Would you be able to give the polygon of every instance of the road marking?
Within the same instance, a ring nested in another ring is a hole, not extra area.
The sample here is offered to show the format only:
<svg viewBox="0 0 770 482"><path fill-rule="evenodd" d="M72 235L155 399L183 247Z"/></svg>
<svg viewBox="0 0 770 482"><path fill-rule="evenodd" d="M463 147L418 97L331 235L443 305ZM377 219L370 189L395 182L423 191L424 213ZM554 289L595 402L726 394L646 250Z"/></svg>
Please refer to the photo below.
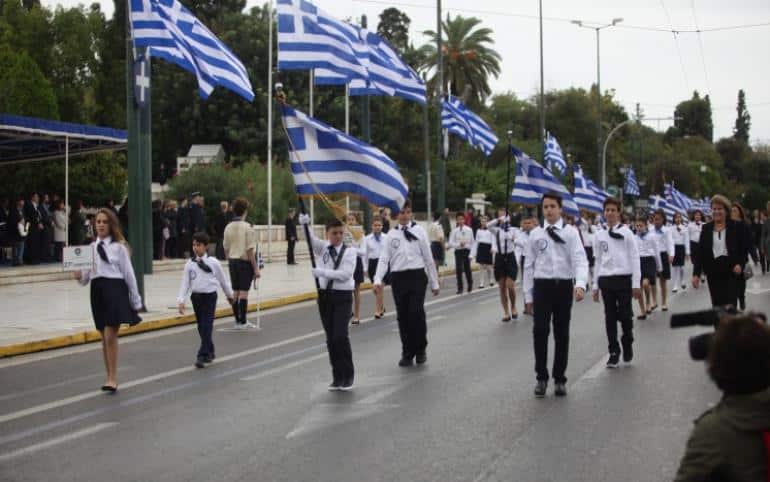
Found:
<svg viewBox="0 0 770 482"><path fill-rule="evenodd" d="M257 374L241 378L240 381L252 381L268 377L286 370L293 368L318 360L329 357L327 353L320 353L320 354L295 361L288 364L261 372Z"/></svg>
<svg viewBox="0 0 770 482"><path fill-rule="evenodd" d="M746 292L753 295L758 295L770 292L770 289L747 289Z"/></svg>
<svg viewBox="0 0 770 482"><path fill-rule="evenodd" d="M3 401L21 397L27 395L41 392L67 385L96 378L102 378L105 376L104 372L101 372L69 379L64 381L58 382L28 390L20 391L0 396L0 401ZM124 367L120 367L121 372L131 370L132 370L136 367L128 365Z"/></svg>
<svg viewBox="0 0 770 482"><path fill-rule="evenodd" d="M112 427L119 424L112 422L110 423L102 423L77 431L65 435L50 439L46 441L6 453L0 455L0 463L22 456L31 454L80 438L87 436Z"/></svg>

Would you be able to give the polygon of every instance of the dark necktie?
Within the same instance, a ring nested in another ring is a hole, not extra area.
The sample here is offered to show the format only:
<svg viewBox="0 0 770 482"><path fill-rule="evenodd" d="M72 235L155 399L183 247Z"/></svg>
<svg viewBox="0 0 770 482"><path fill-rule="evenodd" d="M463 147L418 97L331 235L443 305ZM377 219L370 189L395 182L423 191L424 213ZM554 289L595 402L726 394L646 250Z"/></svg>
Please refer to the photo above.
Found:
<svg viewBox="0 0 770 482"><path fill-rule="evenodd" d="M418 239L415 235L410 232L407 226L402 226L402 229L404 233L404 237L410 242L415 241Z"/></svg>
<svg viewBox="0 0 770 482"><path fill-rule="evenodd" d="M613 231L613 228L609 228L611 229L608 232L609 236L614 239L620 239L620 240L624 239L624 236L623 235Z"/></svg>
<svg viewBox="0 0 770 482"><path fill-rule="evenodd" d="M197 258L197 260L194 256L193 258L198 267L202 270L207 273L212 273L212 271L211 267L206 264L203 260L202 258Z"/></svg>
<svg viewBox="0 0 770 482"><path fill-rule="evenodd" d="M548 235L557 243L561 244L565 244L565 241L555 232L556 230L556 226L549 226L546 230Z"/></svg>
<svg viewBox="0 0 770 482"><path fill-rule="evenodd" d="M100 241L97 245L97 251L99 256L102 260L104 262L108 264L110 264L109 259L107 256L104 246L104 242Z"/></svg>
<svg viewBox="0 0 770 482"><path fill-rule="evenodd" d="M333 264L336 263L337 253L334 247L335 246L329 245L328 250Z"/></svg>
<svg viewBox="0 0 770 482"><path fill-rule="evenodd" d="M374 237L377 243L380 243L381 241L381 233L376 233L375 232Z"/></svg>

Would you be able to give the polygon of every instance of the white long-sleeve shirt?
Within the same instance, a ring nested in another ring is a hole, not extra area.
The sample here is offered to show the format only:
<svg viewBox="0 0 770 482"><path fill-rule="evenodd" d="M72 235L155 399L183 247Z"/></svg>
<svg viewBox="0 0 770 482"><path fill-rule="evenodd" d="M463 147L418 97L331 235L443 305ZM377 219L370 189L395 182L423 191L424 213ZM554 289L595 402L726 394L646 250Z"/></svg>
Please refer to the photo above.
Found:
<svg viewBox="0 0 770 482"><path fill-rule="evenodd" d="M204 254L204 258L199 258L211 269L211 273L208 273L199 267L195 259L189 259L185 265L177 301L179 303L184 303L191 293L216 293L220 287L228 298L233 297L233 291L230 283L225 275L220 263L217 259Z"/></svg>
<svg viewBox="0 0 770 482"><path fill-rule="evenodd" d="M516 252L517 248L521 247L521 243L518 245L520 239L524 238L523 232L517 228L509 226L505 229L499 227L500 221L496 219L488 222L487 226L493 237L492 249L493 253L508 254L512 252Z"/></svg>
<svg viewBox="0 0 770 482"><path fill-rule="evenodd" d="M129 300L134 310L140 310L143 306L142 300L138 290L138 286L128 250L126 246L122 243L113 241L114 240L109 236L102 239L97 238L90 246L93 251L93 258L94 262L91 269L81 271L81 278L79 281L81 285L87 285L90 280L99 278L118 279L122 279L126 282L129 292ZM102 242L108 260L106 263L98 254L97 245Z"/></svg>
<svg viewBox="0 0 770 482"><path fill-rule="evenodd" d="M364 258L368 264L368 260L379 259L382 248L386 237L386 233L380 233L378 240L374 233L371 233L365 237L364 242L364 250L365 254Z"/></svg>
<svg viewBox="0 0 770 482"><path fill-rule="evenodd" d="M479 244L486 244L490 245L492 251L495 243L495 239L493 235L489 229L480 229L476 232L476 240L472 247L470 257L476 258Z"/></svg>
<svg viewBox="0 0 770 482"><path fill-rule="evenodd" d="M355 248L346 247L341 261L338 268L334 270L335 260L339 255L342 249L343 244L333 247L334 253L334 257L332 257L330 248L331 244L327 241L316 238L311 229L310 232L311 242L315 256L317 269L321 271L321 276L318 277L319 283L321 289L327 289L329 282L333 280L332 290L353 291L355 286L354 279L354 273L356 265L357 251Z"/></svg>
<svg viewBox="0 0 770 482"><path fill-rule="evenodd" d="M380 285L390 266L390 271L395 273L409 270L424 269L430 281L431 289L439 290L438 276L425 231L415 223L411 223L405 227L399 224L389 230L384 240L374 280L374 285ZM404 235L404 227L418 239L410 241Z"/></svg>
<svg viewBox="0 0 770 482"><path fill-rule="evenodd" d="M600 278L606 276L631 275L632 288L636 289L640 288L641 279L640 258L636 240L628 227L619 223L612 228L612 232L623 236L623 239L616 239L610 236L610 229L599 231L596 235L594 247L595 264L593 286L598 288Z"/></svg>
<svg viewBox="0 0 770 482"><path fill-rule="evenodd" d="M474 236L471 228L463 225L464 226L457 226L451 231L448 245L451 248L456 250L461 249L472 249L474 242Z"/></svg>
<svg viewBox="0 0 770 482"><path fill-rule="evenodd" d="M672 241L675 246L680 245L684 246L686 255L690 256L690 242L688 228L683 225L674 225L669 228L672 237ZM669 254L673 254L673 252Z"/></svg>
<svg viewBox="0 0 770 482"><path fill-rule="evenodd" d="M660 232L653 226L649 232L656 237L659 253L667 252L669 256L674 256L674 247L673 238L670 231L670 228L666 226L662 226Z"/></svg>
<svg viewBox="0 0 770 482"><path fill-rule="evenodd" d="M688 224L687 228L690 241L695 243L699 243L701 233L703 224L702 222L692 222Z"/></svg>
<svg viewBox="0 0 770 482"><path fill-rule="evenodd" d="M656 262L656 272L662 271L662 263L659 255L656 238L648 232L636 235L637 246L640 258L649 257L653 257Z"/></svg>
<svg viewBox="0 0 770 482"><path fill-rule="evenodd" d="M588 278L588 263L584 248L577 231L573 226L567 225L560 219L555 224L551 225L546 221L544 227L537 227L530 232L530 238L525 252L524 277L524 284L523 288L526 303L533 302L533 291L535 279L575 280L575 286L585 289ZM558 243L549 236L547 230L550 226L555 226L555 232L565 243Z"/></svg>

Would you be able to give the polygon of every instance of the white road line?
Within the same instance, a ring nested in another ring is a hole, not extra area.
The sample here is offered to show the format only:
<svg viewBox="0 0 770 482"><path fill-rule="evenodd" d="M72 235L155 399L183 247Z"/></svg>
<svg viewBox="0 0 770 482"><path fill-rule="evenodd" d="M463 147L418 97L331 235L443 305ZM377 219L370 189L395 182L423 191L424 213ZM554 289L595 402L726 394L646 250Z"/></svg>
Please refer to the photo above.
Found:
<svg viewBox="0 0 770 482"><path fill-rule="evenodd" d="M111 423L102 423L77 431L61 436L50 439L46 441L9 452L0 455L0 463L22 456L32 454L51 447L58 445L83 437L90 435L117 425L117 423L113 422Z"/></svg>
<svg viewBox="0 0 770 482"><path fill-rule="evenodd" d="M101 396L107 396L102 392L90 391L73 396L26 408L21 410L0 415L0 424L42 412ZM324 335L324 330L318 330L310 333L267 345L216 358L220 363L245 357ZM119 384L120 390L139 386L197 370L194 366L185 366L128 382ZM426 302L424 306L431 306L435 304L451 301L461 296L455 295ZM373 317L361 320L361 324L370 323L375 319Z"/></svg>
<svg viewBox="0 0 770 482"><path fill-rule="evenodd" d="M102 378L106 375L102 372L92 374L73 378L63 381L50 384L27 390L19 391L0 396L0 401L3 401L16 398L35 393L37 393L83 381L98 378ZM120 366L120 372L132 370L136 367L130 366Z"/></svg>
<svg viewBox="0 0 770 482"><path fill-rule="evenodd" d="M268 377L284 371L293 368L318 360L329 357L327 353L322 353L320 354L308 357L289 363L289 364L270 369L253 375L241 378L240 381L252 381Z"/></svg>

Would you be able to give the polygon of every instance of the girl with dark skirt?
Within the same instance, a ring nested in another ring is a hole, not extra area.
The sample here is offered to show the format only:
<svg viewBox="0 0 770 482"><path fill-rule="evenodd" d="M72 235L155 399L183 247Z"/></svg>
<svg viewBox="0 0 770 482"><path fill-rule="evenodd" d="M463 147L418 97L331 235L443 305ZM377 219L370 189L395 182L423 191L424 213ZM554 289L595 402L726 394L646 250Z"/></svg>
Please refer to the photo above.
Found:
<svg viewBox="0 0 770 482"><path fill-rule="evenodd" d="M679 213L675 213L673 219L674 225L670 229L674 245L674 254L672 264L672 292L676 293L681 285L682 290L686 289L684 273L684 265L686 260L690 255L690 242L688 229L682 223L682 215Z"/></svg>
<svg viewBox="0 0 770 482"><path fill-rule="evenodd" d="M666 218L665 212L660 208L655 212L654 219L654 230L652 234L656 237L661 263L661 269L658 273L658 278L660 282L660 291L662 311L668 311L667 300L667 281L671 279L671 263L673 260L675 248L669 227L665 226ZM657 302L652 309L657 308Z"/></svg>
<svg viewBox="0 0 770 482"><path fill-rule="evenodd" d="M699 210L695 210L692 214L691 222L687 226L690 243L690 255L693 266L696 262L696 257L699 250L698 246L703 225L703 213Z"/></svg>
<svg viewBox="0 0 770 482"><path fill-rule="evenodd" d="M139 294L135 274L131 263L129 250L118 220L113 211L103 207L98 212L95 219L95 232L96 238L91 245L93 252L93 265L89 270L75 271L74 276L84 287L90 282L90 297L92 314L96 328L101 334L103 354L106 371L106 381L101 388L105 392L114 393L117 389L118 330L121 324L126 323L132 326L141 321L137 313L143 306L142 300Z"/></svg>
<svg viewBox="0 0 770 482"><path fill-rule="evenodd" d="M383 228L382 220L378 215L372 218L372 232L364 238L364 256L367 261L367 273L371 282L373 283L383 243L386 235L382 232ZM384 297L383 292L373 289L375 296L375 311L374 318L379 319L383 317L386 311L384 304ZM389 276L386 274L383 280L383 284L389 284Z"/></svg>
<svg viewBox="0 0 770 482"><path fill-rule="evenodd" d="M498 219L488 222L487 226L494 238L494 242L492 246L492 253L494 257L494 277L499 287L500 298L504 313L503 322L508 322L519 317L516 306L515 282L518 272L518 267L515 252L515 243L517 236L516 230L510 224L506 209L499 209L498 214Z"/></svg>
<svg viewBox="0 0 770 482"><path fill-rule="evenodd" d="M483 288L487 285L494 286L493 271L493 261L492 248L494 241L494 237L487 227L488 221L487 216L482 216L480 220L480 227L476 234L476 240L471 250L471 255L481 267L481 282L479 288Z"/></svg>
<svg viewBox="0 0 770 482"><path fill-rule="evenodd" d="M646 220L642 217L636 219L636 240L640 258L641 286L643 294L638 300L641 314L637 316L637 320L645 320L648 314L652 313L652 307L657 305L657 298L655 288L657 273L662 270L661 259L658 253L657 241L655 237L648 232L648 228Z"/></svg>
<svg viewBox="0 0 770 482"><path fill-rule="evenodd" d="M344 234L344 243L348 249L354 249L357 255L354 273L354 285L355 287L353 292L354 298L353 310L351 323L355 325L360 324L360 316L361 294L360 286L364 281L364 266L363 262L365 254L365 248L363 244L364 238L364 234L355 214L349 213L347 216L347 225Z"/></svg>

